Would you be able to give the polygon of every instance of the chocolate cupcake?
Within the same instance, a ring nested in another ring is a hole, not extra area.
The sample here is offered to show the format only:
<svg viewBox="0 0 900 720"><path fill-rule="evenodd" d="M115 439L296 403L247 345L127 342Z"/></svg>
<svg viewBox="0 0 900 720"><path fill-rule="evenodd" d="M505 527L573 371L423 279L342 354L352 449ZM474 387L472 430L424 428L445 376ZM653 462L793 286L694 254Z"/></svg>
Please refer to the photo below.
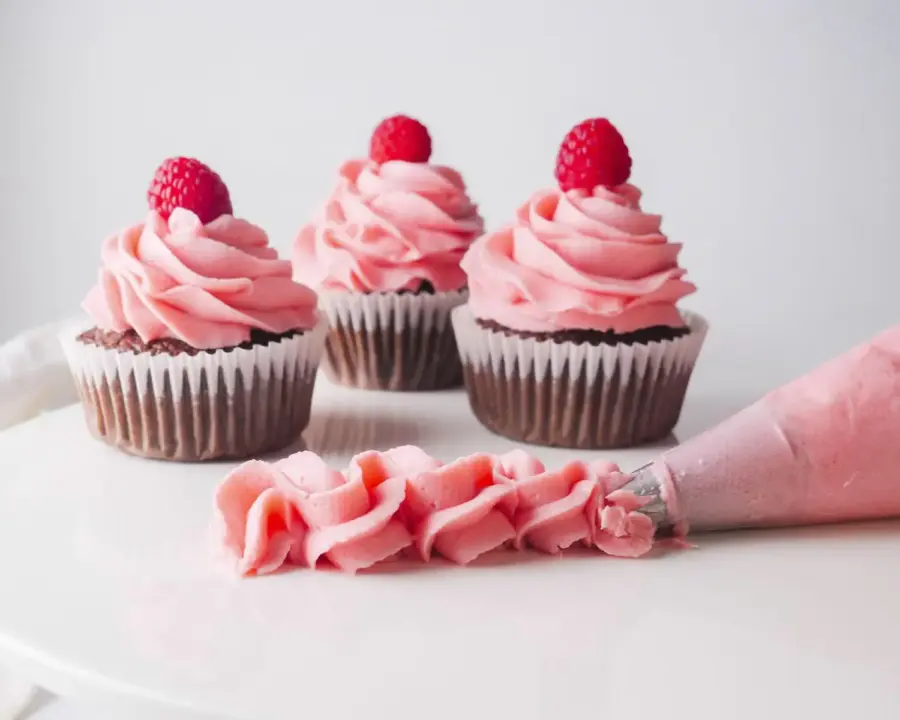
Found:
<svg viewBox="0 0 900 720"><path fill-rule="evenodd" d="M104 242L99 280L83 304L94 324L76 337L62 339L77 384L89 429L98 438L126 452L140 456L183 461L249 457L284 447L297 439L308 424L312 394L327 324L318 318L316 293L292 280L289 260L279 260L262 229L233 216L227 188L212 170L192 159L172 158L160 167L149 194L150 208L146 221L113 235Z"/></svg>
<svg viewBox="0 0 900 720"><path fill-rule="evenodd" d="M462 372L449 312L466 301L465 275L458 264L473 240L483 232L483 222L468 195L461 175L448 167L430 164L431 140L425 127L410 118L398 116L382 121L372 137L369 159L350 160L340 170L338 183L318 218L301 229L294 245L294 278L320 291L320 301L330 323L324 363L327 375L338 384L359 388L406 391L433 390L461 385Z"/></svg>
<svg viewBox="0 0 900 720"><path fill-rule="evenodd" d="M514 224L478 239L461 263L468 276L469 303L453 312L453 323L463 363L466 387L474 414L490 430L520 442L584 449L627 447L656 441L668 435L677 423L692 372L708 328L701 316L679 311L676 302L696 290L677 263L681 245L669 242L661 230L661 217L641 210L641 191L627 182L632 162L622 137L608 121L596 118L576 126L565 139L558 158L557 172L560 188L538 192L519 210Z"/></svg>

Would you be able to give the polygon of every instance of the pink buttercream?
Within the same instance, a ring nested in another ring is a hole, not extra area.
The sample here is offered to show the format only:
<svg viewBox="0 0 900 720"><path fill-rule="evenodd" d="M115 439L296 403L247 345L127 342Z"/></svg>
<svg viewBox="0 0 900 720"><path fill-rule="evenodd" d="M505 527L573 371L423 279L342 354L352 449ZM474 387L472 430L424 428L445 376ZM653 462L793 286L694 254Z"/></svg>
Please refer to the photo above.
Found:
<svg viewBox="0 0 900 720"><path fill-rule="evenodd" d="M652 326L684 326L684 321L675 304L696 289L676 262L681 245L669 242L661 230L661 217L643 212L640 206L641 192L634 186L626 184L612 190L600 186L591 193L576 189L565 193L557 189L538 192L518 212L515 224L477 239L462 261L470 290L470 304L474 315L519 331L542 332L576 329L629 332Z"/></svg>
<svg viewBox="0 0 900 720"><path fill-rule="evenodd" d="M405 484L402 478L383 478L376 482L367 481L362 472L344 474L331 469L314 453L303 451L275 464L298 490L293 497L300 515L309 529L301 543L294 545L292 557L298 563L314 568L323 555L339 569L354 572L396 555L412 542L403 524L394 518L405 496Z"/></svg>
<svg viewBox="0 0 900 720"><path fill-rule="evenodd" d="M238 467L226 477L217 490L215 500L223 544L236 557L238 572L242 574L264 574L278 569L285 561L295 543L302 540L305 533L305 526L281 485L278 471L267 463L251 460Z"/></svg>
<svg viewBox="0 0 900 720"><path fill-rule="evenodd" d="M591 526L586 510L597 487L597 478L588 466L580 462L570 462L558 471L547 472L541 463L519 449L499 458L502 471L514 480L518 499L514 521L515 529L515 547L520 550L527 544L541 551L555 554L576 543L589 542L591 537Z"/></svg>
<svg viewBox="0 0 900 720"><path fill-rule="evenodd" d="M597 524L594 536L594 542L597 548L610 555L621 557L638 557L647 553L652 548L655 532L653 520L639 512L648 499L639 497L629 490L619 489L605 496L597 509Z"/></svg>
<svg viewBox="0 0 900 720"><path fill-rule="evenodd" d="M369 451L359 454L353 458L349 471L351 477L360 477L370 487L375 487L386 479L399 477L405 480L415 475L440 468L443 464L416 446L401 446L383 452Z"/></svg>
<svg viewBox="0 0 900 720"><path fill-rule="evenodd" d="M656 528L651 519L639 511L648 501L622 488L632 477L622 473L618 465L603 460L592 463L591 469L597 479L598 487L586 509L591 531L591 540L593 545L607 554L620 557L638 557L647 553L652 547Z"/></svg>
<svg viewBox="0 0 900 720"><path fill-rule="evenodd" d="M453 463L409 477L404 514L413 531L416 547L423 560L429 560L433 547L443 556L459 564L466 564L482 554L499 547L515 537L515 530L510 520L516 505L516 489L495 472L496 459L486 453L459 459Z"/></svg>
<svg viewBox="0 0 900 720"><path fill-rule="evenodd" d="M678 522L680 532L725 528L800 525L900 516L900 324L780 388L715 427L666 453L652 468L663 488L670 520Z"/></svg>
<svg viewBox="0 0 900 720"><path fill-rule="evenodd" d="M277 334L296 329L310 329L317 321L317 296L312 290L292 280L290 261L279 260L264 231L248 222L225 215L204 226L192 212L178 208L167 221L152 210L143 224L132 226L108 238L103 245L99 281L84 300L84 308L101 329L122 332L133 328L145 343L162 338L176 338L200 350L236 346L249 340L253 328Z"/></svg>
<svg viewBox="0 0 900 720"><path fill-rule="evenodd" d="M314 569L323 556L342 570L353 572L395 556L411 545L420 559L429 560L434 551L455 563L466 564L485 553L508 545L522 550L526 545L554 554L576 543L597 547L612 555L636 556L648 550L653 538L638 516L639 499L619 487L627 479L613 463L569 463L558 471L547 471L539 460L519 450L502 456L476 454L445 465L418 448L407 446L383 452L369 451L356 456L344 473L331 469L316 455L304 451L272 464L252 460L228 475L216 493L216 506L224 544L244 574L271 572L286 561Z"/></svg>
<svg viewBox="0 0 900 720"><path fill-rule="evenodd" d="M392 161L380 165L368 160L351 160L340 169L338 184L317 218L301 229L295 242L294 275L297 280L316 288L365 292L415 290L424 281L430 282L437 291L456 291L465 284L465 276L459 266L460 260L472 241L483 232L483 221L468 196L462 176L450 168L429 164Z"/></svg>

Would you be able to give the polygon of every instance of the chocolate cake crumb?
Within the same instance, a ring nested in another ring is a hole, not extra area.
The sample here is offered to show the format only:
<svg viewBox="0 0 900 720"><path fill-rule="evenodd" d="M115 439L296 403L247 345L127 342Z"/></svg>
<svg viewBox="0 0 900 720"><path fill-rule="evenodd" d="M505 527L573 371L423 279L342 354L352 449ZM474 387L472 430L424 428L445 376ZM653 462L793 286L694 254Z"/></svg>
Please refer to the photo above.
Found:
<svg viewBox="0 0 900 720"><path fill-rule="evenodd" d="M686 327L677 328L666 326L655 326L628 333L617 333L609 331L587 330L566 330L554 332L529 332L512 330L492 320L475 319L479 326L487 330L500 333L506 336L516 336L541 341L548 340L559 343L589 344L593 346L623 344L627 345L651 343L677 339L690 333L690 329Z"/></svg>
<svg viewBox="0 0 900 720"><path fill-rule="evenodd" d="M195 356L204 352L211 354L219 349L198 349L176 338L162 338L148 342L143 341L132 328L124 332L108 331L95 327L80 334L76 340L82 343L135 354L148 353L153 356L166 354L172 356L184 354ZM227 353L237 348L246 349L259 345L266 346L270 343L302 335L304 331L297 329L278 334L252 329L249 341L236 346L221 348Z"/></svg>
<svg viewBox="0 0 900 720"><path fill-rule="evenodd" d="M413 290L408 289L393 291L397 294L402 295L433 295L437 294L437 290L431 282L427 280L423 280L419 286L419 287ZM465 287L457 289L461 291L466 289ZM375 294L374 292L366 294Z"/></svg>
<svg viewBox="0 0 900 720"><path fill-rule="evenodd" d="M402 294L410 293L418 295L433 295L437 292L434 286L429 280L423 280L419 287L413 291L401 291Z"/></svg>

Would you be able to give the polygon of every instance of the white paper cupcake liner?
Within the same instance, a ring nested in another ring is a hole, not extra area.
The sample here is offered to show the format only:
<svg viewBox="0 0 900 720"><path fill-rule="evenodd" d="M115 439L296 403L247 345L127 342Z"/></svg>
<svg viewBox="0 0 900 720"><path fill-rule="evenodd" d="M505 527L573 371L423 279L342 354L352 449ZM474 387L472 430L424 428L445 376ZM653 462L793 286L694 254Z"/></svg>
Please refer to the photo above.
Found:
<svg viewBox="0 0 900 720"><path fill-rule="evenodd" d="M184 461L248 457L284 447L298 438L308 423L317 368L323 348L328 323L323 317L315 328L289 338L245 348L177 355L140 353L105 348L77 341L77 332L60 337L81 398L89 428L96 437L127 452L142 456Z"/></svg>
<svg viewBox="0 0 900 720"><path fill-rule="evenodd" d="M329 377L339 384L358 388L403 391L423 391L459 386L462 382L462 371L450 318L451 311L465 302L468 294L466 290L431 294L395 293L357 293L343 292L321 293L320 300L331 326L326 343L324 368Z"/></svg>
<svg viewBox="0 0 900 720"><path fill-rule="evenodd" d="M484 328L477 322L467 305L454 310L452 320L463 365L465 382L473 412L488 429L519 442L584 449L600 449L632 446L657 441L670 433L679 419L689 381L709 327L701 316L685 312L684 317L690 332L675 339L631 344L597 344L553 341Z"/></svg>

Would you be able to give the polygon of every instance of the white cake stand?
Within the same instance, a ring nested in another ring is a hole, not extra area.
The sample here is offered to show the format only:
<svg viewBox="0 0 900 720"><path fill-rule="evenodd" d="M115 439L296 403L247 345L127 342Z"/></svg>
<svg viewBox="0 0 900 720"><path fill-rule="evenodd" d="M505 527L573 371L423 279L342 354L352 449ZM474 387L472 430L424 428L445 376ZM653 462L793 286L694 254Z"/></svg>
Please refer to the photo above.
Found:
<svg viewBox="0 0 900 720"><path fill-rule="evenodd" d="M635 562L579 552L562 558L497 553L466 569L442 565L389 567L352 578L333 572L296 571L248 581L232 577L215 561L208 534L213 489L229 464L179 465L130 458L91 440L83 426L79 408L72 406L0 435L0 659L53 691L105 709L120 718L216 718L254 720L390 718L396 720L623 718L890 718L900 717L900 525L891 523L700 537L699 548ZM462 392L396 395L338 390L322 382L316 396L316 417L308 443L338 464L358 450L417 442L445 460L474 450L503 451L512 444L483 430L470 415ZM726 413L709 407L710 395L695 387L683 423L691 433ZM607 454L624 466L637 466L659 448ZM551 466L571 456L566 451L534 449Z"/></svg>

